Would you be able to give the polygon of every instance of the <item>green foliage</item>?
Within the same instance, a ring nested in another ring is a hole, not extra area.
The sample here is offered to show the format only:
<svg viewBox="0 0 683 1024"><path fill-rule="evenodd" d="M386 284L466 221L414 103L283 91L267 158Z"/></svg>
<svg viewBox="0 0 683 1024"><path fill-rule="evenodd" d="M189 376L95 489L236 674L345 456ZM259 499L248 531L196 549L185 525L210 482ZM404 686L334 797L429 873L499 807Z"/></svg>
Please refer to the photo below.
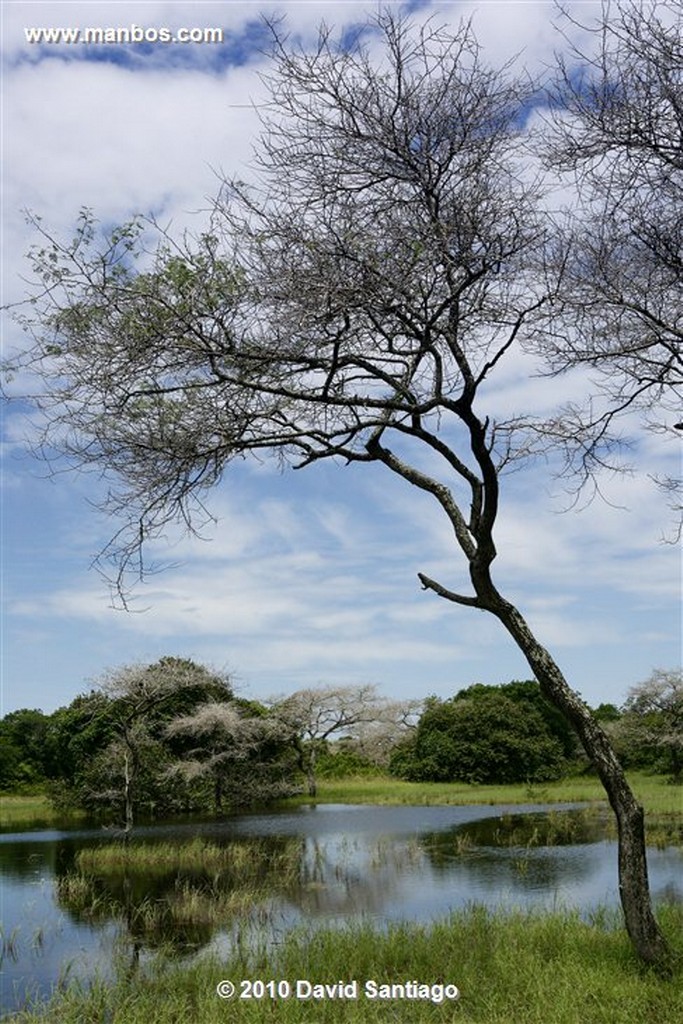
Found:
<svg viewBox="0 0 683 1024"><path fill-rule="evenodd" d="M113 741L116 735L116 709L112 701L104 694L94 690L87 694L78 696L66 707L58 709L51 717L51 742L53 750L53 764L48 779L57 782L66 790L77 789L79 777L84 769L100 751Z"/></svg>
<svg viewBox="0 0 683 1024"><path fill-rule="evenodd" d="M593 716L601 723L618 721L622 715L620 711L613 703L601 703L597 708L593 709Z"/></svg>
<svg viewBox="0 0 683 1024"><path fill-rule="evenodd" d="M334 744L325 744L319 751L316 764L316 775L322 779L340 779L349 777L374 776L378 775L378 768L373 762L359 754L346 743L340 742Z"/></svg>
<svg viewBox="0 0 683 1024"><path fill-rule="evenodd" d="M150 666L126 666L107 675L100 688L76 697L72 703L47 716L38 711L17 711L0 721L0 788L12 790L41 785L58 811L78 809L104 817L109 823L131 822L131 815L155 816L215 809L217 790L226 805L234 806L291 792L295 755L284 732L270 727L269 711L258 703L235 698L230 680L186 659L165 657ZM234 709L231 720L238 724L247 720L254 725L247 744L236 745L230 732L172 729L171 724L189 720L208 706ZM209 778L195 769L209 765ZM176 770L179 765L190 768L187 772Z"/></svg>
<svg viewBox="0 0 683 1024"><path fill-rule="evenodd" d="M463 781L474 783L540 782L559 778L568 771L568 760L575 751L575 739L559 714L543 700L537 682L514 682L504 687L476 685L461 692L448 701L430 699L418 725L415 735L395 752L390 767L392 773L412 781Z"/></svg>
<svg viewBox="0 0 683 1024"><path fill-rule="evenodd" d="M135 806L137 815L144 817L164 816L194 809L193 790L178 778L166 778L166 771L172 762L171 755L162 743L152 738L144 729L136 740L137 769L135 779ZM115 740L85 765L79 773L71 795L75 805L91 813L106 817L107 821L117 824L124 822L125 750L120 740Z"/></svg>
<svg viewBox="0 0 683 1024"><path fill-rule="evenodd" d="M49 717L34 709L20 709L5 716L0 722L0 791L31 788L44 782L50 770L50 753L47 742L50 723Z"/></svg>
<svg viewBox="0 0 683 1024"><path fill-rule="evenodd" d="M515 681L499 686L476 684L459 692L454 699L472 698L485 700L493 694L503 694L523 709L533 709L542 717L549 735L560 743L565 757L570 758L575 756L577 749L577 737L562 713L543 696L538 682L533 679L523 681Z"/></svg>

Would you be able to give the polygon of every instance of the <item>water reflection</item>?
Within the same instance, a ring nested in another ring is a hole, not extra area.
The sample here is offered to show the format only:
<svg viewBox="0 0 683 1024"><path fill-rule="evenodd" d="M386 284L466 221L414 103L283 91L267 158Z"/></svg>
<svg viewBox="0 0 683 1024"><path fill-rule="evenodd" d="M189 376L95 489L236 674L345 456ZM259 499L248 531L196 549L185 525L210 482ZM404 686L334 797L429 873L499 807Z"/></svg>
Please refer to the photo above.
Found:
<svg viewBox="0 0 683 1024"><path fill-rule="evenodd" d="M277 940L292 924L339 923L363 915L381 924L394 920L430 921L475 901L491 907L575 907L587 913L599 905L618 903L615 844L606 837L609 819L581 809L524 807L361 807L324 805L266 814L243 815L220 822L175 824L139 830L135 846L145 854L126 860L108 836L91 829L0 836L4 937L14 937L6 949L0 1004L5 1012L22 1003L27 989L43 997L65 972L87 977L110 970L115 948L122 952L129 969L161 946L186 956L207 948L223 950L257 931L260 938ZM670 848L649 851L650 878L656 899L683 900L681 850Z"/></svg>
<svg viewBox="0 0 683 1024"><path fill-rule="evenodd" d="M167 951L190 952L204 947L219 929L227 929L238 919L253 917L255 909L277 897L284 898L292 888L298 888L304 840L296 837L273 837L266 840L232 842L220 845L200 839L178 843L133 843L129 848L119 843L78 851L72 868L58 875L56 885L56 902L75 922L100 923L115 920L125 924L126 934L135 943L147 949L163 948Z"/></svg>

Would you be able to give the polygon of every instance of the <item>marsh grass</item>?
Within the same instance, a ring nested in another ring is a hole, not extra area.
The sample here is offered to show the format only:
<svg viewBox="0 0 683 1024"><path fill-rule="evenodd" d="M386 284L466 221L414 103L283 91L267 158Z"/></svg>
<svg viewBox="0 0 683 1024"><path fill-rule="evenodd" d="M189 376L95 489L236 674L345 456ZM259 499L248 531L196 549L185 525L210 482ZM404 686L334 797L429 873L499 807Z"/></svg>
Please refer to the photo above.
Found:
<svg viewBox="0 0 683 1024"><path fill-rule="evenodd" d="M70 911L79 917L89 921L95 921L104 916L108 916L109 912L102 899L94 890L92 880L84 875L73 872L56 879L56 894L58 902L68 907Z"/></svg>
<svg viewBox="0 0 683 1024"><path fill-rule="evenodd" d="M47 796L39 794L25 795L0 794L0 828L6 830L17 827L22 829L48 827L66 821L80 821L86 816L82 813L77 811L67 813L55 810Z"/></svg>
<svg viewBox="0 0 683 1024"><path fill-rule="evenodd" d="M18 950L19 928L14 928L11 932L6 932L0 922L0 969L5 960L16 961L18 954Z"/></svg>
<svg viewBox="0 0 683 1024"><path fill-rule="evenodd" d="M165 944L185 948L206 943L214 930L255 914L275 893L282 893L299 880L300 862L300 843L294 840L276 845L267 841L246 843L233 842L221 845L197 838L186 843L115 843L79 851L76 857L76 869L57 880L58 901L83 920L91 922L116 919L125 921L129 933L157 948Z"/></svg>
<svg viewBox="0 0 683 1024"><path fill-rule="evenodd" d="M57 1022L61 1024L224 1024L228 1020L242 1024L309 1024L362 1024L380 1022L399 1024L512 1024L669 1024L683 1019L683 972L665 981L637 966L618 914L602 909L589 922L572 913L496 913L474 907L432 926L395 925L383 930L368 924L315 932L303 930L289 935L277 949L241 950L227 960L201 959L186 967L162 958L134 977L123 978L110 986L96 981L89 989L75 986L56 996L42 1014L39 1007L13 1016L12 1024ZM358 980L359 1000L242 1000L221 1001L214 991L219 980L230 979L238 986L242 978L308 980L314 983ZM383 1001L364 999L363 985L370 978L381 984L414 980L427 984L446 982L456 984L462 993L458 1002ZM661 924L675 949L683 951L683 908L667 907L661 910Z"/></svg>
<svg viewBox="0 0 683 1024"><path fill-rule="evenodd" d="M597 841L608 836L611 828L611 818L606 808L599 805L591 805L583 809L566 812L553 810L539 814L523 815L506 814L496 823L486 819L463 827L463 833L473 841L478 837L486 836L483 843L505 848L519 847L528 849Z"/></svg>
<svg viewBox="0 0 683 1024"><path fill-rule="evenodd" d="M75 861L80 872L102 876L120 875L126 872L139 872L149 876L185 872L219 879L227 875L233 875L244 881L269 872L277 872L281 877L291 875L298 866L298 846L295 855L291 846L276 850L266 842L255 842L216 844L199 837L187 842L143 843L115 843L79 850Z"/></svg>

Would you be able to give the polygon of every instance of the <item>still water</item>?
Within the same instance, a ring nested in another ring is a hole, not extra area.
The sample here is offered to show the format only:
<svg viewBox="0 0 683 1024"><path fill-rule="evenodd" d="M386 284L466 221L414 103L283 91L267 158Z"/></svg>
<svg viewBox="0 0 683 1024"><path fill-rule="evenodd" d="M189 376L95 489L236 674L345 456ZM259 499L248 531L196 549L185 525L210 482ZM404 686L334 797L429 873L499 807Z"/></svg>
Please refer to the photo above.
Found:
<svg viewBox="0 0 683 1024"><path fill-rule="evenodd" d="M182 872L149 870L130 875L84 878L75 868L79 851L111 842L111 834L95 829L30 831L0 835L0 948L1 968L0 1013L10 1012L30 998L41 999L69 979L109 975L115 962L142 961L161 945L189 957L205 951L227 952L233 942L251 931L263 942L277 941L295 925L338 925L363 918L379 925L401 920L427 922L475 902L491 908L575 908L587 914L597 907L618 905L616 844L608 838L608 820L572 806L400 807L320 805L232 817L220 822L159 825L136 829L136 843L185 843L200 838L215 845L236 844L243 856L239 870L208 877L199 867ZM654 900L683 901L683 852L672 847L647 852ZM239 872L250 877L240 915L231 909L242 884ZM222 916L204 919L197 907L226 908Z"/></svg>

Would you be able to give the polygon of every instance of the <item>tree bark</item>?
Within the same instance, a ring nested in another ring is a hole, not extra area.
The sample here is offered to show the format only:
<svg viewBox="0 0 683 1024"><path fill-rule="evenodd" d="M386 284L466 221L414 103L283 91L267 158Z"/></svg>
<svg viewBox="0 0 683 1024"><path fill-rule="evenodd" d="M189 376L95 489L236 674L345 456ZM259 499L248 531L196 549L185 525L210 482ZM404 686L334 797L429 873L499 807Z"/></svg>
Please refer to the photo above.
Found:
<svg viewBox="0 0 683 1024"><path fill-rule="evenodd" d="M316 768L316 753L315 742L312 741L308 752L307 771L307 775L308 795L311 797L316 797L317 793L317 784L315 772Z"/></svg>
<svg viewBox="0 0 683 1024"><path fill-rule="evenodd" d="M125 819L124 834L125 842L128 843L132 834L134 823L133 806L132 785L133 781L131 775L128 752L124 752L124 809Z"/></svg>
<svg viewBox="0 0 683 1024"><path fill-rule="evenodd" d="M214 781L214 810L217 815L222 813L223 809L223 785L222 780L219 774L216 774Z"/></svg>
<svg viewBox="0 0 683 1024"><path fill-rule="evenodd" d="M493 610L525 656L546 698L562 712L574 728L605 789L617 821L619 890L626 928L636 953L642 961L663 973L669 973L672 966L671 951L652 911L645 847L643 807L636 800L608 738L586 705L570 687L550 654L537 640L523 617L514 606L501 599Z"/></svg>

